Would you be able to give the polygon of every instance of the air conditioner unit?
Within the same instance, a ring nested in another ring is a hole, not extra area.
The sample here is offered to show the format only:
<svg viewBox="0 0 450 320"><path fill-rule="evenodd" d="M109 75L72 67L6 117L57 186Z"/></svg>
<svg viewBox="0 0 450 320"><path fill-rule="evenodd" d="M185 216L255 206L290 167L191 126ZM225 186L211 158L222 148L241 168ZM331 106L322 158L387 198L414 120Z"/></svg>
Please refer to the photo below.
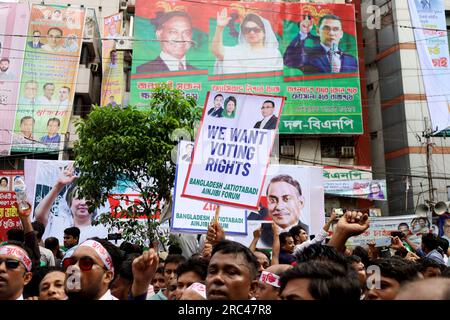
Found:
<svg viewBox="0 0 450 320"><path fill-rule="evenodd" d="M121 37L117 39L116 40L116 50L122 51L131 50L132 50L132 42L130 37Z"/></svg>
<svg viewBox="0 0 450 320"><path fill-rule="evenodd" d="M293 145L282 145L281 148L281 152L280 150L281 155L286 156L295 156L295 146Z"/></svg>
<svg viewBox="0 0 450 320"><path fill-rule="evenodd" d="M92 63L91 65L90 63L90 68L93 73L94 71L94 73L98 71L98 69L99 65L96 63Z"/></svg>
<svg viewBox="0 0 450 320"><path fill-rule="evenodd" d="M340 158L353 158L355 155L355 147L351 146L342 146L341 149L340 154Z"/></svg>
<svg viewBox="0 0 450 320"><path fill-rule="evenodd" d="M120 10L126 10L128 5L128 2L126 0L122 0L121 2L120 0Z"/></svg>

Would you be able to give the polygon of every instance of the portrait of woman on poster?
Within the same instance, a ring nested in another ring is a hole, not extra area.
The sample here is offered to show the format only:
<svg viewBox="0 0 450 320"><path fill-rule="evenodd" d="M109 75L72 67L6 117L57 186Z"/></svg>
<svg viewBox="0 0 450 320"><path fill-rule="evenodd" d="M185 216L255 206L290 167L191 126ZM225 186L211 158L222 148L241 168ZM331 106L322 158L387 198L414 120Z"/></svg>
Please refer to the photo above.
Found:
<svg viewBox="0 0 450 320"><path fill-rule="evenodd" d="M371 200L384 200L385 198L384 193L383 195L382 189L380 183L372 181L370 184L369 188L369 192L368 199Z"/></svg>
<svg viewBox="0 0 450 320"><path fill-rule="evenodd" d="M213 40L211 50L216 58L214 69L214 74L226 74L277 71L283 70L283 59L278 47L278 41L269 21L254 13L247 14L243 19L240 28L238 38L238 44L234 46L224 46L223 41L223 37L224 29L228 26L230 22L233 23L232 18L228 16L227 9L223 8L217 15L217 24Z"/></svg>
<svg viewBox="0 0 450 320"><path fill-rule="evenodd" d="M43 238L51 237L55 237L61 240L65 229L74 226L80 228L80 242L90 237L98 236L99 237L107 237L106 229L102 225L94 226L92 224L96 217L97 212L89 213L86 199L78 197L78 188L75 183L77 177L71 164L62 169L55 184L48 194L44 197L36 207L35 212L35 220L43 223L46 228ZM66 186L68 187L63 197L59 200L58 215L51 214L51 210L60 193Z"/></svg>
<svg viewBox="0 0 450 320"><path fill-rule="evenodd" d="M9 182L7 177L1 177L0 180L0 191L8 191L9 189Z"/></svg>
<svg viewBox="0 0 450 320"><path fill-rule="evenodd" d="M412 222L411 221L412 233L417 234L424 234L429 233L429 231L431 227L431 225L429 221L426 217L420 217L413 219Z"/></svg>
<svg viewBox="0 0 450 320"><path fill-rule="evenodd" d="M236 113L237 103L236 98L233 96L229 96L229 97L225 99L225 101L224 105L225 107L223 111L222 109L222 117L225 118L235 118Z"/></svg>

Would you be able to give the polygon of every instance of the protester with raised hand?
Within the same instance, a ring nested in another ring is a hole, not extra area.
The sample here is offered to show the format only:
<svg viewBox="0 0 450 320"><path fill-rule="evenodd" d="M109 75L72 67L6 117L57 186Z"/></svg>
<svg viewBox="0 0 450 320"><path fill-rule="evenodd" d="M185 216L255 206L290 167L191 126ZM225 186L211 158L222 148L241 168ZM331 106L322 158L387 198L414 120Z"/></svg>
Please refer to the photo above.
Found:
<svg viewBox="0 0 450 320"><path fill-rule="evenodd" d="M332 246L341 252L345 252L345 244L350 237L359 235L369 228L369 218L368 214L360 212L354 211L347 211L338 221L334 232L328 244L328 245Z"/></svg>
<svg viewBox="0 0 450 320"><path fill-rule="evenodd" d="M137 258L133 260L132 266L133 278L133 282L131 290L131 294L130 298L137 300L145 300L147 295L148 288L155 274L158 267L159 259L157 251L152 248L147 251L144 251L142 255Z"/></svg>
<svg viewBox="0 0 450 320"><path fill-rule="evenodd" d="M311 240L307 239L304 241L299 241L300 237L298 233L302 231L306 233L300 226L295 226L289 231L292 235L294 239L295 242L296 238L295 231L296 230L300 229L297 233L297 238L300 243L299 243L295 245L293 253L294 255L301 252L302 251L307 247L312 244L317 243L323 243L323 242L326 238L328 236L328 232L332 224L336 221L337 217L337 213L333 210L330 216L330 218L325 224L319 234L317 234L315 238Z"/></svg>

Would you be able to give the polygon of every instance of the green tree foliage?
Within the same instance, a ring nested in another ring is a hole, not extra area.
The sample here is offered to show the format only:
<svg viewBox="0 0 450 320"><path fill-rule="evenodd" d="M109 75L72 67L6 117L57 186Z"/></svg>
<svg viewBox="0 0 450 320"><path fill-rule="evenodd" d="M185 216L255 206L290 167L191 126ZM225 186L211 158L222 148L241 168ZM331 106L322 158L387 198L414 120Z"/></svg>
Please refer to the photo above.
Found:
<svg viewBox="0 0 450 320"><path fill-rule="evenodd" d="M90 200L90 209L92 210L107 202L108 195L116 185L119 179L129 181L142 196L142 201L127 208L121 208L120 217L129 219L120 219L116 216L103 214L99 221L108 226L110 231L116 228L123 231L122 236L126 241L142 244L157 240L155 231L159 223L155 219L158 210L157 206L161 200L169 200L175 177L175 163L171 160L171 155L179 140L173 138L173 133L183 131L185 137L194 137L194 123L200 119L201 109L197 108L195 100L189 97L185 98L180 90L175 90L164 85L154 90L148 108L138 109L130 106L123 108L109 106L105 107L95 106L86 119L82 119L77 125L79 140L75 145L75 161L81 173L77 183L80 187L82 196ZM147 223L139 223L136 217L147 215Z"/></svg>

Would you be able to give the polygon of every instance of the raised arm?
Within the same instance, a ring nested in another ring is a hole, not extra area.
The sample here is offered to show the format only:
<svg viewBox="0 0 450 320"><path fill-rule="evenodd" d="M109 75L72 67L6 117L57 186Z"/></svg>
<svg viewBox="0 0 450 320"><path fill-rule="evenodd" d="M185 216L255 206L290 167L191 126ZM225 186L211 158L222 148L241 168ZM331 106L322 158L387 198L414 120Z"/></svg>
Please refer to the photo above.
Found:
<svg viewBox="0 0 450 320"><path fill-rule="evenodd" d="M272 223L273 242L272 247L272 256L271 265L275 265L279 264L280 243L279 236L279 231L277 226L273 221Z"/></svg>
<svg viewBox="0 0 450 320"><path fill-rule="evenodd" d="M157 252L153 248L148 251L144 251L142 255L137 258L133 260L132 266L133 280L131 291L132 298L145 297L147 293L150 284L156 272L159 262L159 258Z"/></svg>
<svg viewBox="0 0 450 320"><path fill-rule="evenodd" d="M257 244L257 243L261 237L262 231L261 226L253 231L253 239L249 247L252 252L256 252Z"/></svg>
<svg viewBox="0 0 450 320"><path fill-rule="evenodd" d="M218 60L224 60L223 32L224 29L232 17L228 17L228 16L226 7L219 12L217 14L217 24L215 33L213 39L211 51L215 55Z"/></svg>
<svg viewBox="0 0 450 320"><path fill-rule="evenodd" d="M369 219L368 215L361 212L351 211L347 211L339 220L336 226L335 232L331 238L328 245L335 247L338 251L343 252L345 251L345 243L350 237L358 235L362 233L369 228Z"/></svg>
<svg viewBox="0 0 450 320"><path fill-rule="evenodd" d="M75 181L76 177L74 174L73 164L70 164L60 172L59 176L55 184L48 194L46 195L35 209L35 220L36 220L44 224L44 226L47 226L49 214L51 208L58 195L65 186Z"/></svg>
<svg viewBox="0 0 450 320"><path fill-rule="evenodd" d="M316 243L320 243L324 241L328 235L328 231L333 222L337 219L337 214L333 211L329 220L325 224L323 228L319 234L317 234L315 238L311 240L308 240L300 244L295 246L293 254L297 254L301 252L306 248L311 245Z"/></svg>

